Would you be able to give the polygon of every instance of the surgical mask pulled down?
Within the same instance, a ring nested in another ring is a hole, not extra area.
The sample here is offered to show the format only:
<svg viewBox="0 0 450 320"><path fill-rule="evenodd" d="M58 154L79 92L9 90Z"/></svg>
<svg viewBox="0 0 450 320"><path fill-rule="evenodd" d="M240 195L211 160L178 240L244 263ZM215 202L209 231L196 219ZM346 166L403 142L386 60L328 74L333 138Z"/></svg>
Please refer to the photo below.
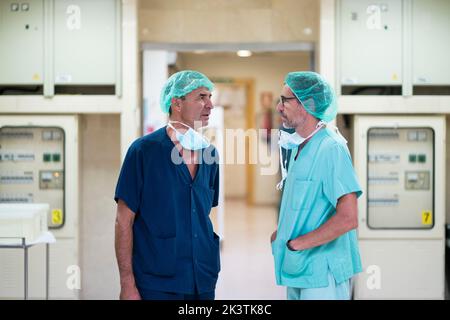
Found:
<svg viewBox="0 0 450 320"><path fill-rule="evenodd" d="M210 146L210 142L202 135L189 126L181 122L177 121L169 121L168 126L174 130L176 134L176 138L180 143L183 148L189 150L194 151L206 148ZM178 123L188 128L188 130L183 134L178 131L171 123Z"/></svg>
<svg viewBox="0 0 450 320"><path fill-rule="evenodd" d="M325 125L327 124L323 121L319 121L316 126L316 128L308 137L304 137L300 136L297 132L291 133L285 132L287 131L281 130L279 132L279 139L278 143L280 147L288 150L293 149L297 147L305 141L311 137Z"/></svg>
<svg viewBox="0 0 450 320"><path fill-rule="evenodd" d="M305 138L301 136L296 132L292 133L289 133L283 130L280 130L278 144L281 146L279 147L288 150L293 149L297 147L310 138L325 125L325 122L321 121L319 121L316 126L316 128L310 135Z"/></svg>

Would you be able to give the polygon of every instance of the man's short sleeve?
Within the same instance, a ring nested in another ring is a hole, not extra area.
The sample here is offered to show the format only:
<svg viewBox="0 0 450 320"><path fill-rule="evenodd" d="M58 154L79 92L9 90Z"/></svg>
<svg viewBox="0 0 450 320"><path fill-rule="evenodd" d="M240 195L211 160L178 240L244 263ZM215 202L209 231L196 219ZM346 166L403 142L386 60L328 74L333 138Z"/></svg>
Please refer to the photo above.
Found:
<svg viewBox="0 0 450 320"><path fill-rule="evenodd" d="M126 203L129 209L135 213L139 212L139 207L141 198L143 181L143 159L142 154L135 142L128 150L119 175L114 198L117 203L119 198Z"/></svg>
<svg viewBox="0 0 450 320"><path fill-rule="evenodd" d="M326 170L324 172L325 176L324 181L324 191L325 195L333 206L336 207L338 199L344 195L355 192L358 198L362 193L361 188L358 182L347 147L340 144L332 145L331 151L327 156Z"/></svg>

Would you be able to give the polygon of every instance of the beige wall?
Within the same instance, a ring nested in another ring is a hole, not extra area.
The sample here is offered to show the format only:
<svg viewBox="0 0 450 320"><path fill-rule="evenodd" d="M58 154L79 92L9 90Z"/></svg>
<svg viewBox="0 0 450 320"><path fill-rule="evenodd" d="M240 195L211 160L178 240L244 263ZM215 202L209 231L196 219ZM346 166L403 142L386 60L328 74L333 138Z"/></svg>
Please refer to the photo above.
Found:
<svg viewBox="0 0 450 320"><path fill-rule="evenodd" d="M113 199L115 187L120 167L120 115L82 115L80 119L80 190L80 245L82 286L81 299L117 299L119 294L119 281L117 265L115 259L114 244L115 204Z"/></svg>
<svg viewBox="0 0 450 320"><path fill-rule="evenodd" d="M314 0L181 0L141 0L139 11L139 38L141 42L176 42L180 43L199 42L209 43L226 42L285 42L308 41L314 42L318 39L319 31L319 7L320 1Z"/></svg>
<svg viewBox="0 0 450 320"><path fill-rule="evenodd" d="M229 129L246 129L246 94L245 85L231 84L216 84L213 96L217 100L214 104L223 107L223 127ZM238 198L245 199L247 194L246 164L233 164L225 161L224 170L224 189L225 198ZM222 159L225 160L225 153L228 148L234 147L233 153L237 158L237 153L235 150L239 149L234 139L226 139L225 136L224 147L221 154ZM228 146L229 142L232 145Z"/></svg>
<svg viewBox="0 0 450 320"><path fill-rule="evenodd" d="M308 53L301 52L299 53L289 53L263 54L259 56L253 56L249 58L240 58L235 55L230 53L201 55L197 54L181 54L182 65L179 67L194 69L204 73L208 76L214 78L250 78L254 80L255 84L255 111L257 115L261 110L259 99L261 92L266 91L272 92L275 98L279 95L282 85L284 77L289 71L304 70L308 70ZM255 169L254 186L255 203L263 205L277 205L279 200L280 192L275 189L275 187L280 178L279 174L270 176L261 176L258 165ZM278 152L274 152L272 161L278 162Z"/></svg>

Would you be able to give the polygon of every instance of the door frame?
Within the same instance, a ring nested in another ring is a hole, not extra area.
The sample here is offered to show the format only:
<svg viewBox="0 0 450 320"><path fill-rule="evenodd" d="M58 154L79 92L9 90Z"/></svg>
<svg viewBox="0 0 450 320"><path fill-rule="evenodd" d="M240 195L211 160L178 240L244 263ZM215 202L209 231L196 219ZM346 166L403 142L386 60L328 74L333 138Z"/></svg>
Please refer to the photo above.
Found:
<svg viewBox="0 0 450 320"><path fill-rule="evenodd" d="M159 42L140 42L140 51L153 50L165 50L169 52L192 52L198 50L210 52L235 52L239 50L250 50L254 52L268 52L291 51L302 51L310 53L309 60L310 70L315 70L316 60L316 46L314 42L282 42L260 43L256 42L244 43L181 43ZM250 128L256 128L255 113L255 80L250 78L234 78L232 83L245 86L247 99L246 104L246 131ZM254 178L255 166L248 161L246 164L246 176L247 180L246 185L247 193L246 198L246 202L251 205L255 203L254 192ZM248 140L246 141L246 158L250 159L251 154L249 149Z"/></svg>

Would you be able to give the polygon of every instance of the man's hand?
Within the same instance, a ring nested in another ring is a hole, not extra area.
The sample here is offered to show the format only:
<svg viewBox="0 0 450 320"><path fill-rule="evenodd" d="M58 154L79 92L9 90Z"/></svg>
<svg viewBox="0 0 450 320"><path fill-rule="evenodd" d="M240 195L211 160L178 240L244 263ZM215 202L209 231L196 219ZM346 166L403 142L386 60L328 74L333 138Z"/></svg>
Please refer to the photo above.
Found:
<svg viewBox="0 0 450 320"><path fill-rule="evenodd" d="M276 239L277 235L277 230L275 230L272 234L270 238L271 243Z"/></svg>
<svg viewBox="0 0 450 320"><path fill-rule="evenodd" d="M137 290L136 286L132 285L128 285L130 286L123 286L121 289L120 296L120 300L141 300L141 297L138 290Z"/></svg>

